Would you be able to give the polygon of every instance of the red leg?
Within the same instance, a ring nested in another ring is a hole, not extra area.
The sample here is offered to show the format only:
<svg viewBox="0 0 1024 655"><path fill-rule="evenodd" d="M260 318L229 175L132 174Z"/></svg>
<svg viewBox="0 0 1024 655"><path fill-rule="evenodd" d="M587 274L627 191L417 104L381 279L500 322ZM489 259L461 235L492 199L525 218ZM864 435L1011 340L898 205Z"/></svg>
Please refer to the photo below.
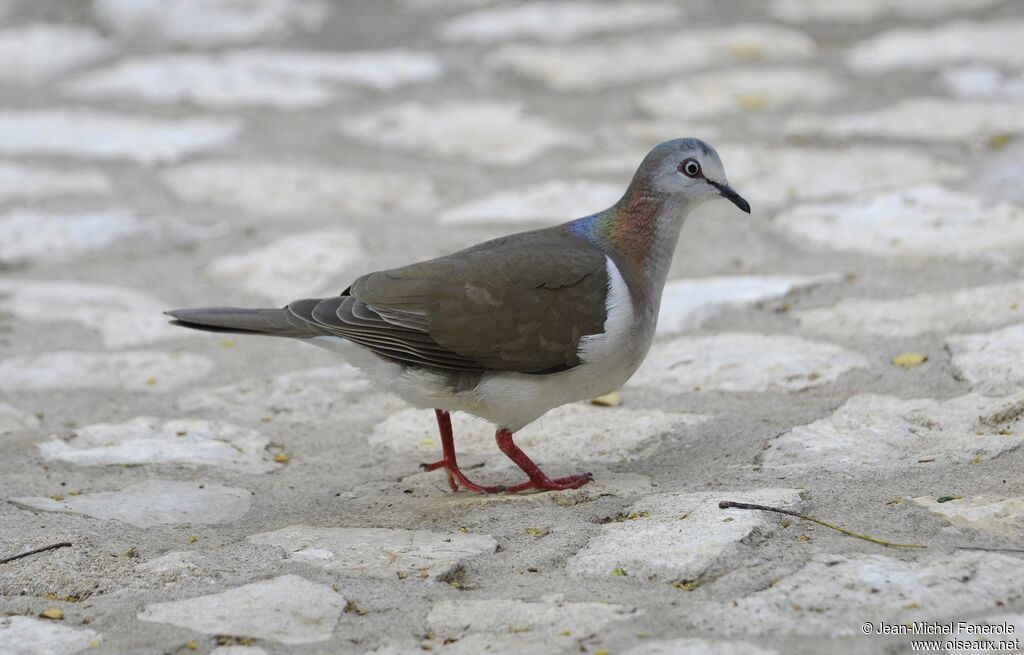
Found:
<svg viewBox="0 0 1024 655"><path fill-rule="evenodd" d="M530 479L530 481L509 487L505 490L510 494L529 489L536 489L544 491L555 490L576 489L592 480L592 474L586 473L554 479L549 478L513 441L513 434L508 429L499 429L495 436L497 444L501 451L522 469Z"/></svg>
<svg viewBox="0 0 1024 655"><path fill-rule="evenodd" d="M500 493L506 490L504 486L484 486L478 485L467 478L458 467L455 450L452 426L449 412L435 408L436 416L442 443L443 458L437 462L420 464L422 468L428 471L444 468L447 476L449 486L454 491L458 491L460 482L465 489L478 493Z"/></svg>

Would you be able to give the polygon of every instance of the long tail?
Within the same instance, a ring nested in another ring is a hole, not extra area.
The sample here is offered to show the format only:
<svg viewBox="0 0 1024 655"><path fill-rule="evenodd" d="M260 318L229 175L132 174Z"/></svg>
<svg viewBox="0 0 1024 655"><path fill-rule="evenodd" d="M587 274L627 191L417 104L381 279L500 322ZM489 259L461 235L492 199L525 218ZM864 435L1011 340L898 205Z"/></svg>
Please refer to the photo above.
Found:
<svg viewBox="0 0 1024 655"><path fill-rule="evenodd" d="M287 309L253 309L225 307L180 309L164 312L174 319L171 324L204 331L255 334L299 338L310 338L324 333L315 331L310 324L299 319Z"/></svg>

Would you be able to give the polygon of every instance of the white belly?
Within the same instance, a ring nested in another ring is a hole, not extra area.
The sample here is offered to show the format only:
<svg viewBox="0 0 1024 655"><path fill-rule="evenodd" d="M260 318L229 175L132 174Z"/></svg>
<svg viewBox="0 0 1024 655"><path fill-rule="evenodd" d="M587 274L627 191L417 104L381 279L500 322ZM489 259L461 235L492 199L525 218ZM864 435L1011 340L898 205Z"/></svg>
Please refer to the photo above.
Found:
<svg viewBox="0 0 1024 655"><path fill-rule="evenodd" d="M343 353L350 361L386 390L394 392L414 406L468 412L514 432L535 420L548 411L564 404L597 397L620 388L638 368L649 348L654 329L637 329L635 313L627 286L614 263L607 258L609 285L606 303L607 316L602 334L583 337L579 352L581 364L566 371L549 374L527 374L511 372L486 372L474 384L454 385L452 375L424 370L415 370L390 363L363 349L336 337L321 337L310 340L315 344Z"/></svg>

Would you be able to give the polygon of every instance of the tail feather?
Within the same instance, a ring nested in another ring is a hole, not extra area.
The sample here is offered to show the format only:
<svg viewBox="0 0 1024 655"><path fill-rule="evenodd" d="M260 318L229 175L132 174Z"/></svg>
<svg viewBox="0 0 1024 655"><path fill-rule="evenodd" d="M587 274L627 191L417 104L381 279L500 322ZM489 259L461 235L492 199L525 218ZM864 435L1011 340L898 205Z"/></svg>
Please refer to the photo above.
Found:
<svg viewBox="0 0 1024 655"><path fill-rule="evenodd" d="M308 323L298 318L286 309L253 309L225 307L181 309L166 311L165 314L173 318L171 324L194 329L213 332L243 333L298 338L309 338L323 334Z"/></svg>

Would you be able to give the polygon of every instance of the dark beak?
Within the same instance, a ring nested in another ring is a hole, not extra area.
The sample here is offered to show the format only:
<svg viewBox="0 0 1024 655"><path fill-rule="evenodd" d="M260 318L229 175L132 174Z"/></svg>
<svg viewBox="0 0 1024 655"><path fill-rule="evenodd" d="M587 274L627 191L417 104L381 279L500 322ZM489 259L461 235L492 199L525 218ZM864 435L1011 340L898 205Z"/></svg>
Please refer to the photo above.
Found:
<svg viewBox="0 0 1024 655"><path fill-rule="evenodd" d="M749 203L727 184L721 184L708 180L708 182L718 190L719 194L730 201L743 211L749 214L751 213L751 208Z"/></svg>

